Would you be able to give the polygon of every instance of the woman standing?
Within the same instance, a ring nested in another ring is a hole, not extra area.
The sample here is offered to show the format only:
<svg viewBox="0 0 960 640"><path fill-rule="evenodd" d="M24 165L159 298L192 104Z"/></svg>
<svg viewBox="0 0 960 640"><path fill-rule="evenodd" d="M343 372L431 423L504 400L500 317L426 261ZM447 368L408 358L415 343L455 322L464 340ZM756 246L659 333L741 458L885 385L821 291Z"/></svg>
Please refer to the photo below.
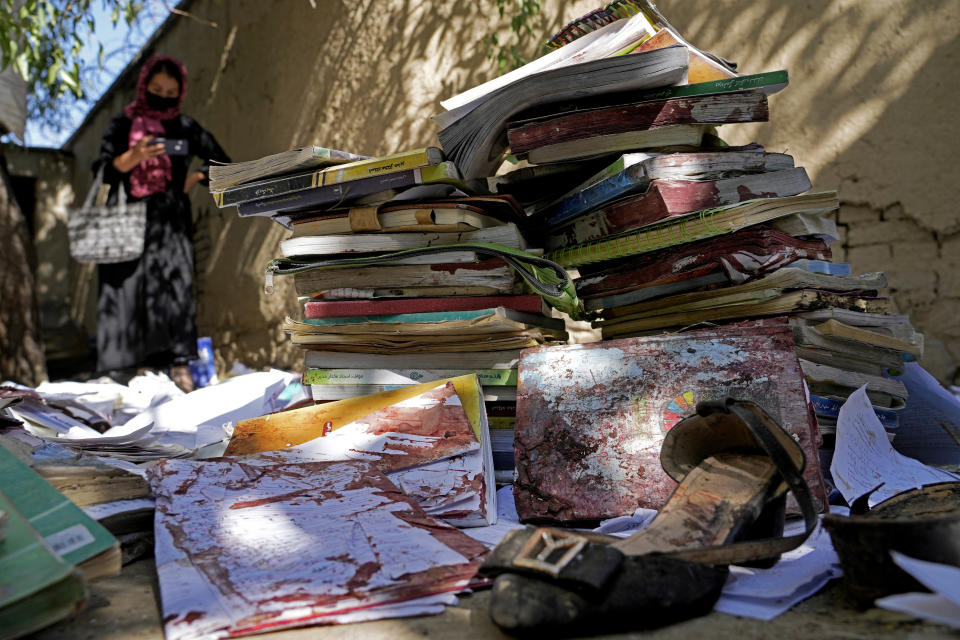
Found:
<svg viewBox="0 0 960 640"><path fill-rule="evenodd" d="M209 160L230 161L211 134L179 110L187 90L186 68L172 57L154 56L142 66L135 100L114 116L104 135L94 171L104 170L104 182L112 187L108 202L115 202L121 185L126 189L128 200L145 200L148 206L144 251L138 259L127 262L98 265L99 287L97 351L99 371L104 373L141 367L169 369L171 377L183 390L193 389L187 362L196 357L197 337L193 284L194 268L191 207L186 192L199 181L206 185ZM194 155L204 163L199 170L187 173ZM162 137L167 143L154 141Z"/></svg>

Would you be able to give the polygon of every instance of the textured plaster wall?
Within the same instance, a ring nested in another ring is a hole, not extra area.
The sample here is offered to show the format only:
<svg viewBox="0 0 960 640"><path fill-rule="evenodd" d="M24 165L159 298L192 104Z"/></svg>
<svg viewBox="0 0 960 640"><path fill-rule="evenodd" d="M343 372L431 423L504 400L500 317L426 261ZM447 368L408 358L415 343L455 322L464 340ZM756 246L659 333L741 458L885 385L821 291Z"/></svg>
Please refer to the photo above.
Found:
<svg viewBox="0 0 960 640"><path fill-rule="evenodd" d="M34 276L35 253L27 222L15 198L4 161L0 163L0 235L3 239L3 247L0 251L0 273L4 274L0 282L0 376L0 380L11 380L31 386L36 385L46 379L46 368L43 353L43 343L39 328L36 292L36 280Z"/></svg>
<svg viewBox="0 0 960 640"><path fill-rule="evenodd" d="M836 259L848 259L857 272L885 271L899 311L909 314L928 339L924 364L943 381L953 381L960 356L960 213L955 187L960 183L960 123L956 117L960 86L960 3L955 0L889 0L777 1L715 0L708 4L678 0L659 0L658 5L692 43L738 62L743 73L788 68L792 84L771 99L770 123L726 128L721 134L736 144L756 140L772 150L790 152L808 171L816 189L839 189L842 205L837 219L845 235L842 248L834 246Z"/></svg>
<svg viewBox="0 0 960 640"><path fill-rule="evenodd" d="M346 3L333 0L318 0L314 9L307 0L234 0L218 2L199 0L188 9L198 20L180 18L152 49L184 59L189 71L189 91L182 109L211 130L234 160L246 160L297 146L315 144L373 155L438 144L429 116L440 111L439 100L493 76L493 64L486 59L482 36L499 27L506 30L506 19L497 23L496 3L422 2L411 0L377 0ZM297 366L301 359L278 328L286 314L296 314L296 297L290 282L281 280L274 296L263 295L263 266L278 253L278 243L289 232L267 219L239 219L234 208L218 210L200 186L191 191L196 229L199 335L212 335L219 365L229 367L236 359L250 366ZM70 147L77 159L76 192L85 193L90 165L109 117L131 99L135 76L131 76L76 136ZM544 30L556 29L567 12L549 9L562 3L548 0ZM80 307L78 321L94 330L96 310L90 303ZM593 3L566 4L570 14L587 11Z"/></svg>
<svg viewBox="0 0 960 640"><path fill-rule="evenodd" d="M843 205L838 219L847 236L836 255L849 258L857 270L886 270L896 302L928 335L929 364L942 379L952 379L960 353L960 277L953 274L960 259L960 214L952 192L960 177L954 157L960 145L957 118L960 3L955 0L802 1L756 0L662 0L657 4L692 43L739 62L744 73L785 68L791 72L791 86L771 99L771 122L721 131L733 143L757 140L772 150L789 152L807 168L817 188L839 188ZM439 100L493 76L481 36L507 23L497 19L494 0L476 2L385 0L353 2L290 0L196 1L189 11L216 26L183 17L156 43L155 50L184 58L190 70L190 92L183 108L211 130L235 159L242 160L309 143L377 155L437 143L429 116L439 110ZM277 328L284 315L296 311L293 288L282 282L272 297L262 295L262 268L287 232L266 220L239 219L233 209L216 210L200 187L191 193L196 221L200 335L212 335L221 365L238 359L252 366L296 364L297 357ZM130 98L129 88L118 92L75 138L77 193L85 192L86 171L108 117ZM544 1L544 35L600 3ZM92 328L94 319L91 304L74 306L79 321Z"/></svg>
<svg viewBox="0 0 960 640"><path fill-rule="evenodd" d="M84 307L96 282L91 278L92 266L78 264L70 258L67 228L67 208L75 199L72 184L75 169L73 156L51 149L24 148L8 143L3 149L10 175L37 179L34 186L35 208L33 215L33 243L37 257L36 276L36 294L39 312L39 327L43 333L47 357L53 359L80 355L88 349L87 332L74 322L74 318L83 314L78 306Z"/></svg>

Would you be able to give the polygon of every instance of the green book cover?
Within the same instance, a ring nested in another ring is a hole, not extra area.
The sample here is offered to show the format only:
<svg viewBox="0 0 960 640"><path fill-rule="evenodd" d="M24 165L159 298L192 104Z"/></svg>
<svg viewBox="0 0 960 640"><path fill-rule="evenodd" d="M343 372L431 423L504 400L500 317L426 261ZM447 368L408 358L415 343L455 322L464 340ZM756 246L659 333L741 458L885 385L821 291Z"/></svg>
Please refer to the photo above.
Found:
<svg viewBox="0 0 960 640"><path fill-rule="evenodd" d="M15 507L8 496L0 492L0 510L4 515L1 525L3 535L0 541L0 637L7 638L19 637L60 620L78 609L86 599L86 589L80 572L53 552L27 520Z"/></svg>
<svg viewBox="0 0 960 640"><path fill-rule="evenodd" d="M303 320L304 323L319 326L352 325L375 323L436 323L450 321L467 321L494 315L497 308L490 308L477 310L428 312L365 316L355 316L324 318L308 318Z"/></svg>
<svg viewBox="0 0 960 640"><path fill-rule="evenodd" d="M7 490L7 496L13 505L54 551L70 564L80 564L116 545L117 541L105 528L86 514L27 465L4 447L0 445L0 486Z"/></svg>
<svg viewBox="0 0 960 640"><path fill-rule="evenodd" d="M631 102L641 102L699 96L740 91L757 90L769 95L778 92L788 85L788 72L784 70L774 71L740 76L705 82L667 87L631 94L630 98Z"/></svg>

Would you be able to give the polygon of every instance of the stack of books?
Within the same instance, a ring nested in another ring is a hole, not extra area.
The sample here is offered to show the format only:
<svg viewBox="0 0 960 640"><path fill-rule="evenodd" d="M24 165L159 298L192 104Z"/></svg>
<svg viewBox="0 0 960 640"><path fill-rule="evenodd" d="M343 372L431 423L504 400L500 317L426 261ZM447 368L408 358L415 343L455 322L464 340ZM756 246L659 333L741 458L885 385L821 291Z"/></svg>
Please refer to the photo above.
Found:
<svg viewBox="0 0 960 640"><path fill-rule="evenodd" d="M884 425L893 433L908 392L895 377L904 361L921 355L923 341L904 316L892 315L890 300L880 295L887 283L883 273L852 275L848 264L831 263L830 243L840 238L831 214L840 207L836 191L812 192L808 175L788 154L769 152L757 144L729 147L716 134L717 125L768 121L768 96L788 86L786 70L739 76L733 66L688 44L648 0L617 1L570 24L549 42L554 51L517 72L514 84L487 83L443 103L451 111L437 118L446 127L439 135L451 155L468 167L478 166L472 151L455 136L466 121L488 101L499 101L545 73L570 75L612 55L602 42L618 42L617 58L640 58L653 52L674 53L657 64L687 66L669 88L641 87L637 82L608 83L571 96L558 91L505 119L503 145L480 149L482 159L504 150L530 165L486 180L490 192L515 196L528 213L549 259L571 270L582 306L606 339L677 332L687 328L779 315L791 315L796 347L827 450L835 430L837 411L849 394L864 383Z"/></svg>
<svg viewBox="0 0 960 640"><path fill-rule="evenodd" d="M521 349L568 340L563 323L544 303L590 320L606 339L677 331L688 327L780 315L792 316L797 348L822 431L829 436L839 404L858 384L866 384L883 422L893 430L907 390L893 378L901 361L919 355L923 340L879 292L887 285L883 274L851 275L848 265L833 263L829 244L840 237L832 215L840 205L835 191L812 192L808 174L787 154L768 151L757 144L730 147L716 133L719 125L768 121L768 97L788 86L786 70L740 75L733 64L689 44L649 0L618 0L569 24L547 44L553 51L518 69L441 102L446 111L434 116L441 145L374 159L318 148L287 152L285 164L275 159L217 168L210 185L220 206L237 205L240 215L267 215L294 230L281 245L282 258L267 267L268 290L274 274L293 274L303 313L283 325L293 341L305 350L305 377L316 401L330 401L471 372L479 374L491 421L494 456L500 471L509 471L517 393L517 365ZM520 164L503 172L507 157Z"/></svg>
<svg viewBox="0 0 960 640"><path fill-rule="evenodd" d="M243 176L247 180L221 188L215 178L211 187L220 206L237 205L241 215L265 215L293 229L291 237L280 242L281 263L292 276L302 312L284 322L283 328L304 352L305 379L316 402L334 401L477 372L496 427L511 428L515 410L518 360L520 349L568 340L563 319L553 317L541 296L526 293L508 252L536 255L543 251L529 246L525 234L529 220L512 195L478 195L462 181L456 167L438 148L428 147L393 155L328 164L350 154L327 150L309 155L329 163L304 172ZM260 162L270 172L278 171L277 164ZM242 173L229 164L232 176Z"/></svg>

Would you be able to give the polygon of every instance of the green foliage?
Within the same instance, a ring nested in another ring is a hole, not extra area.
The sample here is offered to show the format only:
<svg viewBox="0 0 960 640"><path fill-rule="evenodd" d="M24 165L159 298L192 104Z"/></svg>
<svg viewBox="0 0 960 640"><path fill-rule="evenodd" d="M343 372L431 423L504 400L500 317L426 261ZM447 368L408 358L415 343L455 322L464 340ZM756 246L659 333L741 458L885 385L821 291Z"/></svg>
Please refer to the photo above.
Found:
<svg viewBox="0 0 960 640"><path fill-rule="evenodd" d="M12 66L29 84L28 112L30 117L50 122L55 116L61 100L65 98L80 99L86 97L81 55L86 39L92 37L94 31L93 0L0 0L0 66L4 69ZM135 21L143 6L142 0L99 0L105 10L112 10L112 20L115 25L122 20L129 25ZM104 61L102 44L100 50L100 65Z"/></svg>
<svg viewBox="0 0 960 640"><path fill-rule="evenodd" d="M495 33L485 36L483 40L487 47L487 57L496 61L499 74L518 68L530 61L530 52L539 49L533 43L540 35L543 20L540 0L496 0L501 19L509 13L510 17L510 34L501 40L501 34ZM534 25L538 27L535 32Z"/></svg>

